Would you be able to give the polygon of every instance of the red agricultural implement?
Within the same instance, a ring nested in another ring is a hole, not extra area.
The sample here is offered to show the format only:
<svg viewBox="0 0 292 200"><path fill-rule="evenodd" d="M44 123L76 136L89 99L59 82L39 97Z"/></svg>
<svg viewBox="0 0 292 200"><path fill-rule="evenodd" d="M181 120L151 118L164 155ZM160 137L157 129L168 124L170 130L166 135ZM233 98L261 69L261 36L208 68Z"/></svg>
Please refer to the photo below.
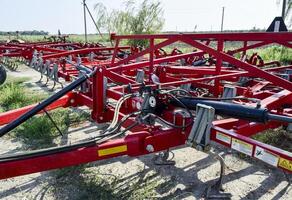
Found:
<svg viewBox="0 0 292 200"><path fill-rule="evenodd" d="M279 61L267 63L257 54L247 57L248 50L274 44L288 48L292 48L292 33L285 33L225 33L203 34L111 35L111 39L116 42L114 48L97 45L85 47L74 43L53 43L0 44L0 56L4 59L11 57L23 58L33 68L40 72L42 76L57 83L62 78L69 84L41 103L6 112L0 113L1 137L34 115L61 107L71 107L86 106L91 109L91 117L98 123L110 122L108 128L95 138L70 145L10 155L0 156L0 175L1 179L80 164L125 155L133 157L168 150L172 148L187 144L199 150L208 151L213 141L226 147L260 160L274 167L292 173L292 153L255 140L250 137L256 134L261 134L264 130L282 127L290 131L292 127L292 65L283 66ZM149 40L149 48L137 49L119 45L123 40ZM228 42L236 42L242 46L231 50L224 48ZM190 52L183 52L174 47L184 44L189 45ZM166 47L174 49L168 53L162 49Z"/></svg>

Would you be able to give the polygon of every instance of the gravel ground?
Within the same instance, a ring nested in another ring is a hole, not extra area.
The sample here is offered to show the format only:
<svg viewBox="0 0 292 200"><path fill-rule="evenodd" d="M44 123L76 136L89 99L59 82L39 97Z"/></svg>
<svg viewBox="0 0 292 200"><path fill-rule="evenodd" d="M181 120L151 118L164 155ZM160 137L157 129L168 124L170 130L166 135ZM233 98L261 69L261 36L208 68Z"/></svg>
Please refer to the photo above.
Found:
<svg viewBox="0 0 292 200"><path fill-rule="evenodd" d="M91 163L85 167L88 172L93 173L104 180L113 177L118 180L118 187L124 187L127 193L133 192L128 189L134 183L140 183L134 188L143 192L145 187L150 187L151 183L155 183L154 194L149 199L201 199L207 187L212 184L218 179L220 167L219 162L207 154L188 147L183 146L178 148L173 149L175 165L162 166L154 164L153 159L154 155L141 156L136 158L122 157ZM233 199L292 199L292 192L284 173L279 170L268 166L261 162L248 158L239 158L238 154L232 151L214 144L213 152L218 153L223 152L223 157L227 166L226 171L226 175L223 180L223 187L227 193L231 193ZM89 187L93 187L86 182L87 175L84 176L78 175L78 170L72 177L60 178L56 175L56 170L23 176L0 181L0 199L87 199L86 191L94 191ZM78 127L70 128L68 137L63 138L63 143L73 142L85 137L93 137L97 128L96 124L89 122L85 122ZM5 137L0 139L0 154L16 152L22 149L23 145L18 140ZM21 72L14 72L9 74L16 77L33 76L33 82L39 79L39 74L25 67ZM27 85L34 90L46 90L39 84L32 84ZM115 198L115 195L110 194L105 199ZM145 186L142 181L148 182ZM102 190L98 186L97 191ZM291 175L287 176L292 180Z"/></svg>

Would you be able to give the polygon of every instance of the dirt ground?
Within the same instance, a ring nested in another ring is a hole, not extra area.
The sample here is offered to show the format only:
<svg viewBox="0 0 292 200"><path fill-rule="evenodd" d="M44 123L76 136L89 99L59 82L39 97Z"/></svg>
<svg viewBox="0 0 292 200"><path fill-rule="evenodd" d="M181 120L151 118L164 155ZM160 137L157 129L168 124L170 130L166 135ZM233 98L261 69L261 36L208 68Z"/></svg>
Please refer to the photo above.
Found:
<svg viewBox="0 0 292 200"><path fill-rule="evenodd" d="M141 156L136 158L122 157L91 163L85 167L88 172L93 173L98 176L103 180L110 179L116 179L117 186L125 190L125 199L130 192L128 188L135 184L134 190L138 190L142 192L146 192L145 187L153 187L155 193L146 199L199 199L203 198L205 189L218 179L220 167L219 162L207 154L185 146L173 149L175 165L171 165L163 166L154 164L153 159L154 155ZM223 187L227 193L231 193L233 199L292 199L292 191L283 172L256 160L240 156L235 152L214 144L213 149L215 153L223 152L223 157L227 166L226 171L226 175L223 180ZM97 185L91 185L86 181L87 175L78 176L78 169L72 177L63 178L61 182L56 174L56 170L23 176L0 181L0 199L37 199L93 199L83 193L104 190ZM94 123L88 121L82 124L78 127L70 128L68 136L62 139L64 143L73 142L85 137L94 137L98 128ZM0 154L17 152L22 149L23 144L17 140L6 137L0 139ZM12 76L21 77L28 76L33 78L29 87L34 90L47 90L34 82L39 79L39 74L27 68L24 68L19 72L8 73ZM113 199L117 197L113 194L108 194L104 199ZM292 180L291 174L287 176Z"/></svg>

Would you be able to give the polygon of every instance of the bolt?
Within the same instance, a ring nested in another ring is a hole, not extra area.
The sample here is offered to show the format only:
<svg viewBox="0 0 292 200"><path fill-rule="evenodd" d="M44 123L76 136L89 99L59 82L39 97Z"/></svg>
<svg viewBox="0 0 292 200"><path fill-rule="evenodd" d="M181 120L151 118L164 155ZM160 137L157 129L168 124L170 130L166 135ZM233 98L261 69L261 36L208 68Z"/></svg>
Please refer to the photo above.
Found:
<svg viewBox="0 0 292 200"><path fill-rule="evenodd" d="M102 72L102 68L99 68L99 72L101 73Z"/></svg>
<svg viewBox="0 0 292 200"><path fill-rule="evenodd" d="M101 116L98 118L101 120L103 120L103 117Z"/></svg>
<svg viewBox="0 0 292 200"><path fill-rule="evenodd" d="M73 99L71 99L70 102L72 104L74 104L75 100Z"/></svg>
<svg viewBox="0 0 292 200"><path fill-rule="evenodd" d="M154 147L151 145L147 145L146 148L147 151L150 152L154 152Z"/></svg>

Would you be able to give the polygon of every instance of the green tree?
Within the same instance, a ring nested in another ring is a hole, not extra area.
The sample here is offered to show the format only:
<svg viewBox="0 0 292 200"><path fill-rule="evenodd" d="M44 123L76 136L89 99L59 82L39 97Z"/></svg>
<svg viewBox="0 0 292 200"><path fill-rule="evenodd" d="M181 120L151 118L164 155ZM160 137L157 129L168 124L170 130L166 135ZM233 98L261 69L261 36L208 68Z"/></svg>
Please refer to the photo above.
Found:
<svg viewBox="0 0 292 200"><path fill-rule="evenodd" d="M109 33L126 34L151 34L156 33L161 31L164 25L163 10L161 6L161 2L157 1L145 0L140 4L136 4L135 0L128 0L124 2L124 8L120 10L109 10L101 3L97 3L94 8L97 14L97 25L104 31ZM135 40L129 40L128 43L135 46L146 46L148 41Z"/></svg>
<svg viewBox="0 0 292 200"><path fill-rule="evenodd" d="M287 21L288 23L289 28L292 24L292 11L291 13L292 7L292 0L288 0L287 5L286 11L285 14L285 19L289 21Z"/></svg>

